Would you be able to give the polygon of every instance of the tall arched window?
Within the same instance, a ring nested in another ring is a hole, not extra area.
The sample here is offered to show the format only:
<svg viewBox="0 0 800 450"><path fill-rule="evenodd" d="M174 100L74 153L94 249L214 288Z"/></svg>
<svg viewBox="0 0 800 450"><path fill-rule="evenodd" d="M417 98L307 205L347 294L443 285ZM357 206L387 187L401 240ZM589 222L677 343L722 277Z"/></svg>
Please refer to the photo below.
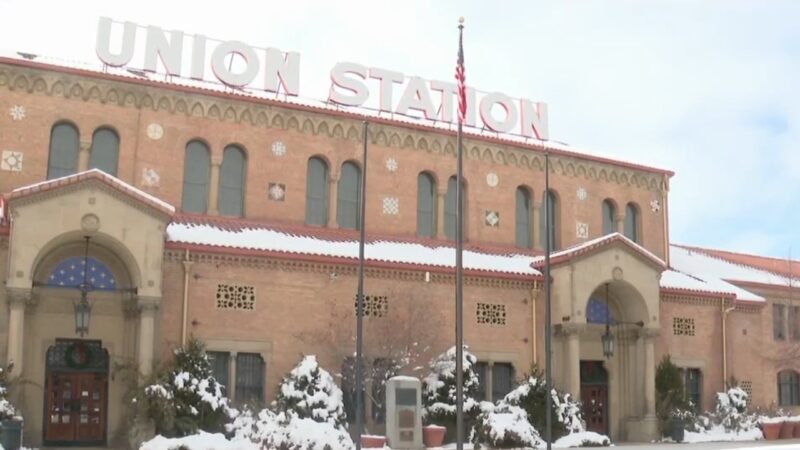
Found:
<svg viewBox="0 0 800 450"><path fill-rule="evenodd" d="M246 161L244 151L240 148L234 145L229 145L224 149L223 156L220 172L219 187L218 208L220 215L229 216L235 216L239 217L243 216L244 202L244 183L246 167Z"/></svg>
<svg viewBox="0 0 800 450"><path fill-rule="evenodd" d="M615 232L616 230L615 222L616 210L615 204L609 199L605 199L602 204L602 216L603 234L607 235Z"/></svg>
<svg viewBox="0 0 800 450"><path fill-rule="evenodd" d="M328 167L325 161L317 157L313 157L308 160L307 171L306 206L306 223L309 224L323 226L327 224L328 216Z"/></svg>
<svg viewBox="0 0 800 450"><path fill-rule="evenodd" d="M796 372L792 370L785 370L778 373L778 388L779 406L795 406L800 405L800 375Z"/></svg>
<svg viewBox="0 0 800 450"><path fill-rule="evenodd" d="M624 235L635 242L639 243L639 210L637 206L631 202L626 205L626 211L624 225Z"/></svg>
<svg viewBox="0 0 800 450"><path fill-rule="evenodd" d="M354 163L350 162L345 162L342 166L340 179L338 184L337 193L337 220L339 227L344 228L359 229L360 221L359 199L361 179L361 168Z"/></svg>
<svg viewBox="0 0 800 450"><path fill-rule="evenodd" d="M456 176L451 176L448 181L447 190L445 200L445 215L444 213L445 236L449 239L456 239L456 220L457 206L456 208L457 183ZM462 185L462 205L466 205L466 189ZM467 220L466 219L466 208L464 208L463 226L466 227Z"/></svg>
<svg viewBox="0 0 800 450"><path fill-rule="evenodd" d="M210 161L210 153L208 147L203 143L199 141L192 141L187 144L185 155L184 168L184 177L182 199L182 210L186 212L203 213L207 213L208 201L208 192Z"/></svg>
<svg viewBox="0 0 800 450"><path fill-rule="evenodd" d="M533 243L532 240L532 234L530 192L526 187L520 186L516 190L516 221L516 243L517 247L526 248L531 248Z"/></svg>
<svg viewBox="0 0 800 450"><path fill-rule="evenodd" d="M436 233L436 209L437 204L436 193L436 183L431 175L423 172L418 175L417 217L417 235L421 237L435 237Z"/></svg>
<svg viewBox="0 0 800 450"><path fill-rule="evenodd" d="M89 168L96 168L116 177L118 168L119 145L120 143L119 137L116 132L108 128L99 128L94 132L92 142L89 164Z"/></svg>
<svg viewBox="0 0 800 450"><path fill-rule="evenodd" d="M540 213L540 243L543 248L547 249L547 237L549 234L550 242L550 250L558 249L560 245L558 241L558 235L557 231L559 208L557 196L551 189L543 194L542 210ZM549 223L546 222L549 216ZM547 214L549 209L549 215Z"/></svg>
<svg viewBox="0 0 800 450"><path fill-rule="evenodd" d="M47 175L47 179L54 179L73 174L76 172L79 147L79 133L76 127L71 124L62 122L55 125L51 130L49 154Z"/></svg>

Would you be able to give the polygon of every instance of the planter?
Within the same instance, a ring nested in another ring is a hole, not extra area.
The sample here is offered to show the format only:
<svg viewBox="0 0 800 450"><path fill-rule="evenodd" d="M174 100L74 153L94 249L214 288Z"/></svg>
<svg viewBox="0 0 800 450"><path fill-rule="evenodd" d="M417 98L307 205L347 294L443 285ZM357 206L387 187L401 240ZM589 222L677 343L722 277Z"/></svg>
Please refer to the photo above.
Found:
<svg viewBox="0 0 800 450"><path fill-rule="evenodd" d="M681 419L670 419L670 438L675 442L683 442L685 433L685 421Z"/></svg>
<svg viewBox="0 0 800 450"><path fill-rule="evenodd" d="M762 422L760 425L766 440L775 440L779 437L781 429L782 424L779 422Z"/></svg>
<svg viewBox="0 0 800 450"><path fill-rule="evenodd" d="M794 433L796 422L787 420L782 423L780 430L779 437L781 439L790 439L794 437Z"/></svg>
<svg viewBox="0 0 800 450"><path fill-rule="evenodd" d="M794 430L793 437L796 438L800 438L800 421L794 421Z"/></svg>
<svg viewBox="0 0 800 450"><path fill-rule="evenodd" d="M433 425L429 425L422 428L423 438L423 442L426 447L441 447L443 444L446 428L442 426Z"/></svg>
<svg viewBox="0 0 800 450"><path fill-rule="evenodd" d="M0 422L0 445L7 450L18 450L22 445L22 428L23 422L20 420L5 420Z"/></svg>
<svg viewBox="0 0 800 450"><path fill-rule="evenodd" d="M361 440L362 448L384 448L386 441L386 437L384 436L366 435L362 435Z"/></svg>

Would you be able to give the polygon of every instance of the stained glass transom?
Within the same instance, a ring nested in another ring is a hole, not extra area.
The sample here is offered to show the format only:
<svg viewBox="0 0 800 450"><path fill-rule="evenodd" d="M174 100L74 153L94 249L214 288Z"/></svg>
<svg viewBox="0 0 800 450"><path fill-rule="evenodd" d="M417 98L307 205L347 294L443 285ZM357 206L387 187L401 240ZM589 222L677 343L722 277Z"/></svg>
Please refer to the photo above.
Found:
<svg viewBox="0 0 800 450"><path fill-rule="evenodd" d="M607 323L614 324L614 319L605 300L601 298L590 298L587 305L586 312L586 319L587 323L605 324Z"/></svg>
<svg viewBox="0 0 800 450"><path fill-rule="evenodd" d="M117 289L117 284L114 276L105 263L89 256L86 260L80 256L74 256L66 259L57 264L48 278L47 285L57 287L81 288L84 278L84 264L88 264L88 272L86 276L87 283L90 290L104 290L109 291Z"/></svg>

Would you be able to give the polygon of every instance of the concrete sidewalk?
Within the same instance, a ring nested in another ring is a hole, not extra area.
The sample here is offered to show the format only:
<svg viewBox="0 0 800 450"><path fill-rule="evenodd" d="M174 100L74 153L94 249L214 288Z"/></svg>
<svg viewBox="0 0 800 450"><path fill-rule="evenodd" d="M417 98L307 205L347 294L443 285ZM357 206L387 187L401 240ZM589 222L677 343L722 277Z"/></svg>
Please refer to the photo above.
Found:
<svg viewBox="0 0 800 450"><path fill-rule="evenodd" d="M655 449L668 450L705 450L728 449L751 450L800 450L800 439L781 439L783 440L765 441L727 442L719 442L692 444L676 443L654 443L650 444L638 443L620 443L614 445L625 450L651 450Z"/></svg>

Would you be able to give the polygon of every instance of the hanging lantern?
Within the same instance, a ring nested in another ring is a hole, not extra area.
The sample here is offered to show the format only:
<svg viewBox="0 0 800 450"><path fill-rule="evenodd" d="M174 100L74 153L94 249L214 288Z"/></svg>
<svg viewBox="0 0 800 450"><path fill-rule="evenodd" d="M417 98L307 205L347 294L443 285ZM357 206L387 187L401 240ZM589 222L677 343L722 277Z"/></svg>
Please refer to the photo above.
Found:
<svg viewBox="0 0 800 450"><path fill-rule="evenodd" d="M614 350L614 341L613 336L610 331L610 327L607 323L606 327L605 332L601 337L604 356L608 359L613 358Z"/></svg>
<svg viewBox="0 0 800 450"><path fill-rule="evenodd" d="M90 286L87 281L88 271L88 256L89 236L85 236L85 252L83 264L83 273L84 277L83 282L79 287L80 293L80 300L74 303L76 333L82 337L89 332L89 326L92 307L87 298L88 292L90 290Z"/></svg>

